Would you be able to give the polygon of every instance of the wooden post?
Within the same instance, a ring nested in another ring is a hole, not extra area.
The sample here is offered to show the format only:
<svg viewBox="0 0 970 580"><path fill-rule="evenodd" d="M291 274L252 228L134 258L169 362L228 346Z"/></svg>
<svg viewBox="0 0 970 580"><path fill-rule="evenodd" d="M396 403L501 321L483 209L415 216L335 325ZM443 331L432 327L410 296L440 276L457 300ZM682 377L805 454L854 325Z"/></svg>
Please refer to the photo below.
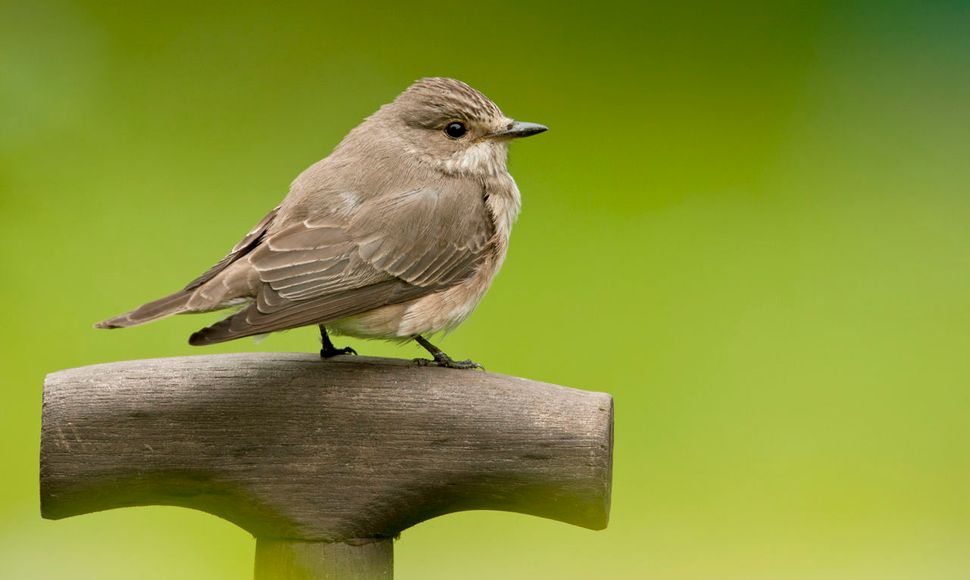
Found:
<svg viewBox="0 0 970 580"><path fill-rule="evenodd" d="M612 399L606 395L489 373L420 367L399 360L353 357L322 360L313 355L264 353L202 356L109 363L49 374L45 383L41 452L41 509L44 517L54 519L124 506L175 505L203 510L234 522L257 536L256 579L392 578L392 539L409 526L441 514L470 509L507 510L541 516L594 529L605 528L609 514L612 450Z"/></svg>
<svg viewBox="0 0 970 580"><path fill-rule="evenodd" d="M353 542L319 542L295 540L257 539L255 566L255 580L320 580L373 579L390 580L393 576L393 553L392 538Z"/></svg>

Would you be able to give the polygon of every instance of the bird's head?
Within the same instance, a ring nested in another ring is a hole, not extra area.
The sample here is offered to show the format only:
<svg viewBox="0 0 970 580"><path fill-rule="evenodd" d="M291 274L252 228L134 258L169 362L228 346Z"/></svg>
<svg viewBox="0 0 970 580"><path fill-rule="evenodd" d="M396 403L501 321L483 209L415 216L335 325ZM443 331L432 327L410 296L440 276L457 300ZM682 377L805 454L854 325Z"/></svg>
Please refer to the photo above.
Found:
<svg viewBox="0 0 970 580"><path fill-rule="evenodd" d="M382 131L387 145L394 144L402 154L432 165L442 172L474 176L492 175L506 171L507 145L513 139L537 134L548 130L544 125L516 121L504 115L497 105L480 92L463 82L448 78L435 77L422 79L414 83L393 101L382 108L365 122L362 128L370 126L369 135Z"/></svg>

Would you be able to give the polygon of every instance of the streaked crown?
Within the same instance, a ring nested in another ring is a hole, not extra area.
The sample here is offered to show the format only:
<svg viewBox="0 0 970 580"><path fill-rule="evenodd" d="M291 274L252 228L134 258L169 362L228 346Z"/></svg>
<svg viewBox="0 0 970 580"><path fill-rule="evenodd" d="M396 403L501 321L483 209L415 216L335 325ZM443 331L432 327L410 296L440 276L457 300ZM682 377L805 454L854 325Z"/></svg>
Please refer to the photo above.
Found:
<svg viewBox="0 0 970 580"><path fill-rule="evenodd" d="M418 80L396 98L395 103L401 105L405 113L405 120L410 124L430 128L440 124L441 119L454 119L472 123L476 122L486 124L497 119L502 119L504 115L497 105L480 92L463 82L455 79L440 77L431 77Z"/></svg>

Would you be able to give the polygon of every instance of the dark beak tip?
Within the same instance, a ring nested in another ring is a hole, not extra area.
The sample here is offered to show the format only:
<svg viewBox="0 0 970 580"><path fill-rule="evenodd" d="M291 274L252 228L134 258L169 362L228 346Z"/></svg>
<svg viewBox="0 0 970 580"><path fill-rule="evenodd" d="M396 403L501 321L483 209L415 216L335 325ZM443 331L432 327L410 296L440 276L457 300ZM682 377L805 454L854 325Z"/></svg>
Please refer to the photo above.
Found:
<svg viewBox="0 0 970 580"><path fill-rule="evenodd" d="M516 121L512 126L508 132L515 137L526 137L539 134L547 131L548 127L537 123L521 122Z"/></svg>

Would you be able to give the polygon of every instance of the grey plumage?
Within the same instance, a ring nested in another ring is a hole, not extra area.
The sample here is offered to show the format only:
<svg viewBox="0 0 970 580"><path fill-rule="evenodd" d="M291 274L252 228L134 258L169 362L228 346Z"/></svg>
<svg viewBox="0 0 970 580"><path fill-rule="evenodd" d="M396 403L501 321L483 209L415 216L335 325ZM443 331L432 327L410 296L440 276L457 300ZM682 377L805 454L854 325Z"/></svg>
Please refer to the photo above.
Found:
<svg viewBox="0 0 970 580"><path fill-rule="evenodd" d="M519 193L505 166L509 139L544 131L542 126L511 121L483 94L454 79L421 79L350 132L331 155L308 168L293 182L289 195L245 236L226 257L178 292L96 325L104 329L131 326L175 314L212 311L243 303L241 311L192 335L190 344L202 345L313 324L324 325L341 333L368 338L404 339L451 328L465 319L483 295L504 259L510 228L519 210Z"/></svg>

